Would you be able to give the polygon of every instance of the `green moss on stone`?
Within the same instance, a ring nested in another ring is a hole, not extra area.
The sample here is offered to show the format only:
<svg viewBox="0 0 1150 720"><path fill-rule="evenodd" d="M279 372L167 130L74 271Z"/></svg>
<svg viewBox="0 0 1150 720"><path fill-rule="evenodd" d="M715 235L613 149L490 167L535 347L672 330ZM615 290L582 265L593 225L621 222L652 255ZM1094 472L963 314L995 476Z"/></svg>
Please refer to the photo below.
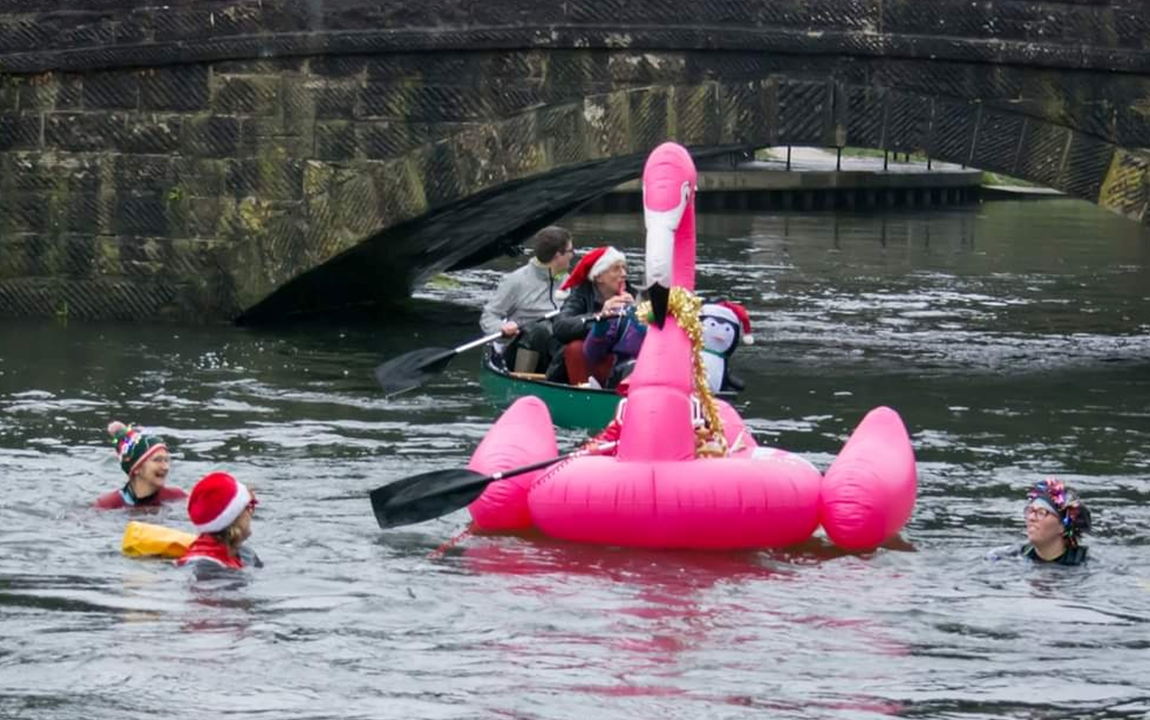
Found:
<svg viewBox="0 0 1150 720"><path fill-rule="evenodd" d="M329 164L319 162L310 161L305 164L303 172L303 191L305 198L315 197L327 192L335 171Z"/></svg>
<svg viewBox="0 0 1150 720"><path fill-rule="evenodd" d="M188 226L188 202L181 186L177 184L170 187L165 196L165 213L171 237L186 237L192 234Z"/></svg>
<svg viewBox="0 0 1150 720"><path fill-rule="evenodd" d="M70 195L67 178L62 176L56 178L47 192L47 204L46 211L48 219L47 234L57 244L66 226Z"/></svg>
<svg viewBox="0 0 1150 720"><path fill-rule="evenodd" d="M261 235L266 234L268 222L271 216L271 205L251 196L247 196L240 201L237 208L237 214L240 224L240 229L250 235Z"/></svg>
<svg viewBox="0 0 1150 720"><path fill-rule="evenodd" d="M98 236L94 245L96 260L96 273L104 275L117 275L122 273L122 261L119 242L117 238L106 236Z"/></svg>
<svg viewBox="0 0 1150 720"><path fill-rule="evenodd" d="M427 281L426 285L432 288L442 290L450 290L462 287L462 283L458 280L446 274L441 273L433 277Z"/></svg>
<svg viewBox="0 0 1150 720"><path fill-rule="evenodd" d="M402 196L407 202L399 204L401 211L404 215L403 219L414 217L426 211L429 205L424 185L424 181L414 157L409 156L401 161L402 173L400 177L402 182Z"/></svg>

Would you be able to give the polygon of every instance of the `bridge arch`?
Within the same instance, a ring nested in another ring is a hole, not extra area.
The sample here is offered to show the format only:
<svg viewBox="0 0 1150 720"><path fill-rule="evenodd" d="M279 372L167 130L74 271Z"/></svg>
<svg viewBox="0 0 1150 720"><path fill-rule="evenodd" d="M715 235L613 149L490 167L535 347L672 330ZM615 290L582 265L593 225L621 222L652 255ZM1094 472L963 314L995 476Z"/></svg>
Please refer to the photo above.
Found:
<svg viewBox="0 0 1150 720"><path fill-rule="evenodd" d="M289 282L250 311L251 317L274 316L297 303L294 293L313 294L333 285L351 293L338 302L354 304L364 291L355 289L356 268L375 268L398 252L440 252L433 264L413 258L408 266L423 266L416 283L435 271L481 262L591 198L640 173L647 152L665 139L674 139L703 156L741 149L781 145L858 146L927 154L934 159L1002 173L1067 192L1140 220L1145 219L1147 159L1089 135L1021 112L911 89L848 85L832 75L780 74L734 82L711 79L692 84L671 82L626 87L525 111L515 117L465 129L436 143L452 151L442 159L450 188L439 188L444 203L434 208L408 202L419 195L418 173L404 176L409 184L379 183L390 199L362 204L377 208L407 208L399 225L387 226L388 214L379 213L346 254ZM394 166L427 167L433 144L410 149ZM437 244L404 243L410 237L434 237ZM358 281L370 286L377 277L370 272ZM370 213L342 213L363 221ZM476 236L487 238L486 246L472 243Z"/></svg>

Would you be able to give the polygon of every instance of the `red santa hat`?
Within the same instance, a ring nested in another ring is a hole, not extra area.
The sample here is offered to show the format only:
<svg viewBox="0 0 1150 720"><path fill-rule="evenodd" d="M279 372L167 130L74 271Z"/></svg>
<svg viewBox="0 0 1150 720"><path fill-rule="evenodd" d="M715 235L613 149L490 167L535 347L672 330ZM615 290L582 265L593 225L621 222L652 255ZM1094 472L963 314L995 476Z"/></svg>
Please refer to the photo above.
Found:
<svg viewBox="0 0 1150 720"><path fill-rule="evenodd" d="M703 307L702 315L710 315L721 318L740 327L742 343L753 344L754 340L751 330L749 314L741 304L730 301L721 301L713 304L708 304Z"/></svg>
<svg viewBox="0 0 1150 720"><path fill-rule="evenodd" d="M193 487L188 502L188 515L198 533L217 533L226 529L249 507L253 507L258 503L247 487L226 472L212 472L205 476Z"/></svg>
<svg viewBox="0 0 1150 720"><path fill-rule="evenodd" d="M562 285L562 289L566 290L576 287L589 279L593 280L618 262L625 262L625 255L612 246L601 246L584 255Z"/></svg>

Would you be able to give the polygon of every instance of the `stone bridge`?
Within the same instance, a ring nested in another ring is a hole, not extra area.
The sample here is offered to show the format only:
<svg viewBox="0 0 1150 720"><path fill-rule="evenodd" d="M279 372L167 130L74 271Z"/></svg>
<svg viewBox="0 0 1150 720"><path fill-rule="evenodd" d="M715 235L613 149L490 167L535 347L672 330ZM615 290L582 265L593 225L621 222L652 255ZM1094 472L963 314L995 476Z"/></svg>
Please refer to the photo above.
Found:
<svg viewBox="0 0 1150 720"><path fill-rule="evenodd" d="M611 186L638 175L648 150L668 138L702 155L782 144L849 145L917 152L1046 184L1142 222L1150 222L1150 11L1142 0L658 0L418 0L5 0L0 3L0 315L255 321L337 308L373 307L398 299L435 272L484 261Z"/></svg>

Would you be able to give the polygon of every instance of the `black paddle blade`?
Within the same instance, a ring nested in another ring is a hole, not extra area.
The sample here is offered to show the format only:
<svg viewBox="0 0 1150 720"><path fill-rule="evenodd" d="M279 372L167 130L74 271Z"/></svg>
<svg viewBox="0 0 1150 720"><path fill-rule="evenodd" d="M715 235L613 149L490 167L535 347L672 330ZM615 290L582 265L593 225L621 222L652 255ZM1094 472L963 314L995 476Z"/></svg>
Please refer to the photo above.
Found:
<svg viewBox="0 0 1150 720"><path fill-rule="evenodd" d="M378 366L375 371L375 378L386 394L392 395L419 387L427 375L442 372L456 354L455 350L439 348L424 348L400 355Z"/></svg>
<svg viewBox="0 0 1150 720"><path fill-rule="evenodd" d="M373 510L379 526L384 529L416 523L442 516L468 505L480 496L484 490L496 478L464 469L450 469L426 473L402 479L376 489L370 493Z"/></svg>

